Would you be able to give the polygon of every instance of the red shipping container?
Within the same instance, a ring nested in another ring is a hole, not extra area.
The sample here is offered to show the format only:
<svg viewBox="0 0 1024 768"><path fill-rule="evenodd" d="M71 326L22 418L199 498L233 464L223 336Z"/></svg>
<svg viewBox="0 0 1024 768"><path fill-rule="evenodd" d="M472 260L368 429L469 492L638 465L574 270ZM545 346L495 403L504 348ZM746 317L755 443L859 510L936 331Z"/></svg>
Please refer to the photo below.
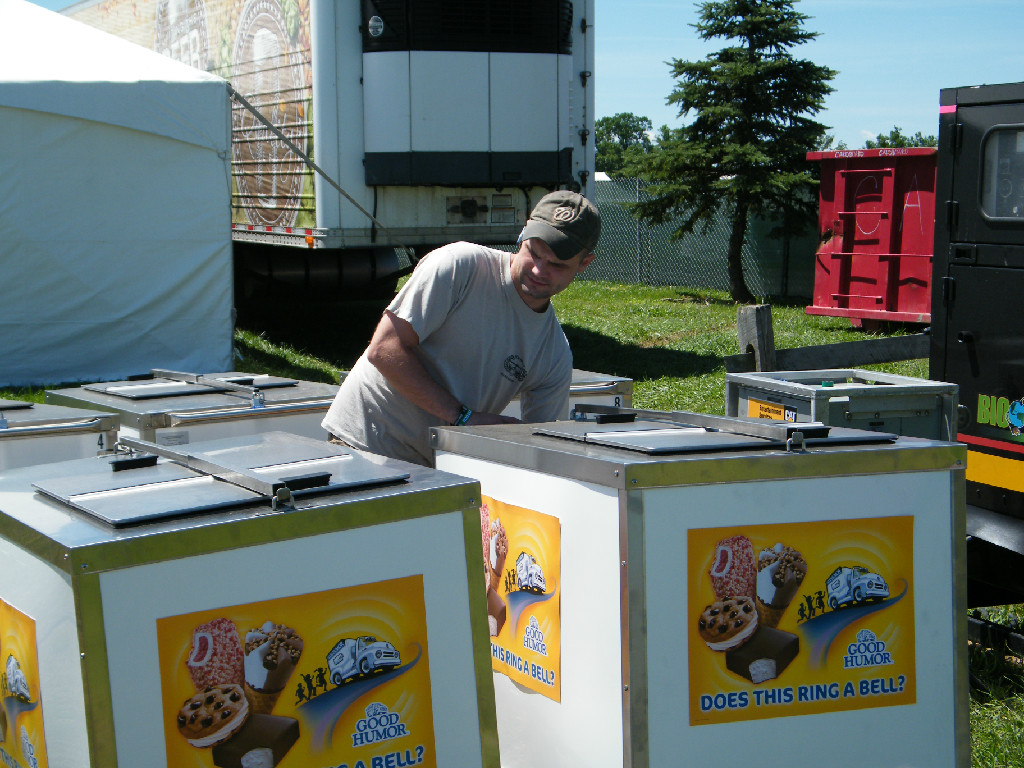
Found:
<svg viewBox="0 0 1024 768"><path fill-rule="evenodd" d="M876 327L880 321L930 323L937 149L918 147L809 152L806 159L822 163L819 203L819 246L816 256L813 305L806 307L806 314L848 317L855 327Z"/></svg>

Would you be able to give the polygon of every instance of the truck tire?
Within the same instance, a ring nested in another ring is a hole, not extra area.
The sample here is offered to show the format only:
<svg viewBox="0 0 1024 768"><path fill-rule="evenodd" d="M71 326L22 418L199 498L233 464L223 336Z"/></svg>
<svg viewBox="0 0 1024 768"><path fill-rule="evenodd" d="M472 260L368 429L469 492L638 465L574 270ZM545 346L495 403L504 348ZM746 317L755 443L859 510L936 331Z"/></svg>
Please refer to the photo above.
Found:
<svg viewBox="0 0 1024 768"><path fill-rule="evenodd" d="M364 657L360 662L360 670L362 674L367 675L371 673L372 669L370 663L368 659Z"/></svg>
<svg viewBox="0 0 1024 768"><path fill-rule="evenodd" d="M853 598L855 602L859 603L864 601L864 595L863 590L860 586L854 589Z"/></svg>

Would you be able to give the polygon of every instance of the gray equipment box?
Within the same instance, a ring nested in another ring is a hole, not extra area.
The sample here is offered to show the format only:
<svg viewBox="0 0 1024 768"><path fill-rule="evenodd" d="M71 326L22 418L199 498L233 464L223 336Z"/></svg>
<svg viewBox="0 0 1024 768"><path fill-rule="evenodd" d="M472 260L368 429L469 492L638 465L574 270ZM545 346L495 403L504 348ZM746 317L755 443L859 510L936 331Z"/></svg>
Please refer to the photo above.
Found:
<svg viewBox="0 0 1024 768"><path fill-rule="evenodd" d="M0 627L7 678L18 685L0 704L5 735L0 752L33 754L40 764L84 768L277 765L451 765L498 768L493 692L489 667L486 610L480 598L479 484L464 477L340 448L321 440L275 432L191 444L186 452L133 440L134 453L33 466L0 476ZM209 718L211 735L194 729L189 714L198 708ZM367 651L340 664L335 650L343 645Z"/></svg>
<svg viewBox="0 0 1024 768"><path fill-rule="evenodd" d="M802 422L815 421L829 425L955 442L958 385L859 369L826 369L822 370L745 373L726 373L725 415Z"/></svg>

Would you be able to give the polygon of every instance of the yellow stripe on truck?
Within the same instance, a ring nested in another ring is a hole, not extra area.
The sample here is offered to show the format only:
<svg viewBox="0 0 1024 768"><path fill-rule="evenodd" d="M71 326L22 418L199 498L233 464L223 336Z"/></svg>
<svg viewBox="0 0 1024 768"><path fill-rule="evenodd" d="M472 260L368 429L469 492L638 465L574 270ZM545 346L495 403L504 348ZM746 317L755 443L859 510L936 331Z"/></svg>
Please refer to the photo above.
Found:
<svg viewBox="0 0 1024 768"><path fill-rule="evenodd" d="M1024 461L1009 459L968 450L966 473L966 480L1024 493Z"/></svg>

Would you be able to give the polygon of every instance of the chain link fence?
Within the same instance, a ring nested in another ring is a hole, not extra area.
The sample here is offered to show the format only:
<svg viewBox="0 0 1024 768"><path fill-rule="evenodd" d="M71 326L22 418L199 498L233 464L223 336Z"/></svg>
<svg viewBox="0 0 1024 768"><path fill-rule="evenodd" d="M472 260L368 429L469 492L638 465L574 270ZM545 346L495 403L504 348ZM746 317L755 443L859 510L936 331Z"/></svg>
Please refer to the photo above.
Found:
<svg viewBox="0 0 1024 768"><path fill-rule="evenodd" d="M602 216L602 234L597 258L578 279L653 285L675 285L728 291L727 256L730 223L727 210L723 210L707 228L699 224L694 232L678 240L671 239L671 234L679 224L649 225L633 217L624 206L643 199L647 183L637 179L611 179L595 181L595 202ZM747 286L756 297L778 299L811 297L813 293L814 257L818 235L813 231L786 238L774 238L767 236L775 223L753 217L749 223L742 254L743 268Z"/></svg>

